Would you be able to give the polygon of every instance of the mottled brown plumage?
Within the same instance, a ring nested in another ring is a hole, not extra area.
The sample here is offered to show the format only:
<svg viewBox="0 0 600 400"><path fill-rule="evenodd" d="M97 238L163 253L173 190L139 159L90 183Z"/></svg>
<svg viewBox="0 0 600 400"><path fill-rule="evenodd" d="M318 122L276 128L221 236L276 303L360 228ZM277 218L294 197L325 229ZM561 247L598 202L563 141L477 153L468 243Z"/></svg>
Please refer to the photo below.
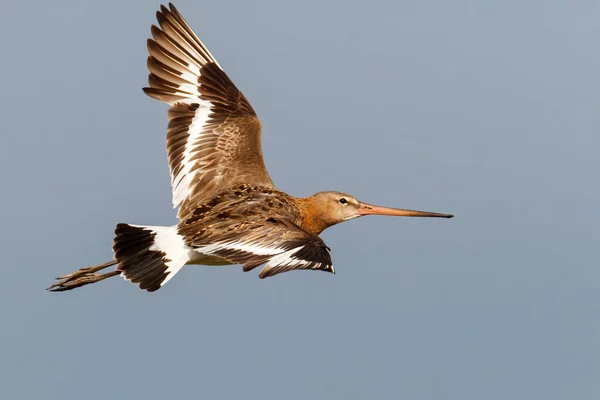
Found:
<svg viewBox="0 0 600 400"><path fill-rule="evenodd" d="M352 196L338 192L321 192L306 198L296 198L276 189L266 170L261 149L261 123L246 97L239 91L174 6L170 4L168 9L163 5L157 13L158 26L151 26L152 38L147 41L148 52L149 87L143 89L147 95L168 104L167 152L171 178L174 206L178 208L179 224L173 227L158 227L124 224L117 224L113 249L115 260L101 265L85 268L61 277L49 290L62 291L96 282L117 274L149 291L158 290L185 265L194 264L213 265L242 264L245 272L265 264L258 277L263 278L294 269L304 269L334 272L328 248L318 235L325 229L335 224L369 214L452 218L451 215L381 207L362 203ZM116 264L116 270L102 275L95 272Z"/></svg>
<svg viewBox="0 0 600 400"><path fill-rule="evenodd" d="M150 87L144 88L144 92L151 97L170 104L167 149L174 193L174 205L179 207L178 217L183 220L202 201L229 184L239 182L251 182L256 185L273 186L263 161L261 145L261 123L247 99L237 88L174 7L170 4L170 10L163 6L156 16L161 28L152 25L151 32L154 39L148 39L149 56L148 61ZM190 129L192 121L200 115L203 108L207 108L200 134L193 135ZM177 195L178 185L189 186L185 190L185 198ZM188 179L187 183L180 182Z"/></svg>
<svg viewBox="0 0 600 400"><path fill-rule="evenodd" d="M312 226L305 226L306 210L300 205L305 203L305 199L298 199L271 187L247 184L238 184L224 189L210 199L197 205L194 211L186 218L181 220L178 226L179 232L185 239L187 245L194 248L200 248L217 243L242 243L247 246L258 246L270 248L279 248L287 250L309 245L314 254L312 259L323 261L322 269L333 272L327 246L317 235ZM248 251L225 247L210 254L221 257L231 263L244 264L244 270L247 271L268 261L271 255L258 255ZM261 279L284 271L279 269L269 269L260 274Z"/></svg>

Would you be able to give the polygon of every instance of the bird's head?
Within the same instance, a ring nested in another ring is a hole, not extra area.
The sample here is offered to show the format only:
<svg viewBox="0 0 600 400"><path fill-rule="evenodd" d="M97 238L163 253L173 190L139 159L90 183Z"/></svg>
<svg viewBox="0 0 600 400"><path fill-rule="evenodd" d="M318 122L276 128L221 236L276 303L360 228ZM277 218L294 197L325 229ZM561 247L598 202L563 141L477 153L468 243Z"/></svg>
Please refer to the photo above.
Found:
<svg viewBox="0 0 600 400"><path fill-rule="evenodd" d="M308 206L309 206L305 217L307 228L314 233L318 233L330 226L352 219L367 215L386 215L391 216L424 217L453 218L453 215L448 214L393 208L378 206L362 202L350 195L344 193L333 191L326 191L317 193L305 199Z"/></svg>

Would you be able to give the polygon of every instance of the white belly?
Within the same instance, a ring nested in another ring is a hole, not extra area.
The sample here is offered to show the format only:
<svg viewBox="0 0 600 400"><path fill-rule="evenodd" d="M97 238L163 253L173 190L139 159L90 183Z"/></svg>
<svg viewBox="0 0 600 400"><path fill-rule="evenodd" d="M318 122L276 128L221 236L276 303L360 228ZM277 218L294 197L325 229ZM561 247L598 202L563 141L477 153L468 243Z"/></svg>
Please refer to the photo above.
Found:
<svg viewBox="0 0 600 400"><path fill-rule="evenodd" d="M190 250L190 260L185 264L190 265L200 265L215 266L232 265L234 264L220 257L212 255L203 254L198 252L194 250Z"/></svg>

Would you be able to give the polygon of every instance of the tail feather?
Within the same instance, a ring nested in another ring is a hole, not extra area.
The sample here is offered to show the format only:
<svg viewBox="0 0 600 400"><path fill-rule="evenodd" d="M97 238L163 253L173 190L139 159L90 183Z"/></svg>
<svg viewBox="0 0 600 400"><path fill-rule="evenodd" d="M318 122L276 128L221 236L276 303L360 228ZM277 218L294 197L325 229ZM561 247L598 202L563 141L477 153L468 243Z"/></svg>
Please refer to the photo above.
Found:
<svg viewBox="0 0 600 400"><path fill-rule="evenodd" d="M115 231L115 236L113 249L116 259L119 263L116 270L121 271L121 275L130 282L139 284L140 288L151 292L157 290L172 278L189 260L189 249L185 244L182 238L178 235L176 227L162 227L140 226L125 224L118 224Z"/></svg>
<svg viewBox="0 0 600 400"><path fill-rule="evenodd" d="M125 224L118 224L116 228L113 248L114 254L114 260L95 266L83 268L69 274L59 277L55 283L47 289L51 291L65 291L100 281L119 274L132 283L137 283L141 289L151 292L157 290L172 278L190 259L190 249L178 233L176 226L167 227L140 226ZM96 272L117 264L116 270L102 274Z"/></svg>

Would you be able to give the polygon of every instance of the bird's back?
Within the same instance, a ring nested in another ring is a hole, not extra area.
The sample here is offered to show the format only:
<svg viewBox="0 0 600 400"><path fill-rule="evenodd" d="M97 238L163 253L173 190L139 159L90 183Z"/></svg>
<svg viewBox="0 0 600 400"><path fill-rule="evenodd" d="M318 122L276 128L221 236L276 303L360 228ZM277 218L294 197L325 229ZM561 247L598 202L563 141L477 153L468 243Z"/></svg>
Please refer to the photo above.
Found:
<svg viewBox="0 0 600 400"><path fill-rule="evenodd" d="M236 184L219 192L214 196L199 204L182 217L178 226L180 233L196 246L201 243L209 243L217 239L221 240L225 237L235 234L249 227L258 230L258 227L269 223L271 219L283 219L296 224L302 220L296 199L285 193L271 187L246 184Z"/></svg>

